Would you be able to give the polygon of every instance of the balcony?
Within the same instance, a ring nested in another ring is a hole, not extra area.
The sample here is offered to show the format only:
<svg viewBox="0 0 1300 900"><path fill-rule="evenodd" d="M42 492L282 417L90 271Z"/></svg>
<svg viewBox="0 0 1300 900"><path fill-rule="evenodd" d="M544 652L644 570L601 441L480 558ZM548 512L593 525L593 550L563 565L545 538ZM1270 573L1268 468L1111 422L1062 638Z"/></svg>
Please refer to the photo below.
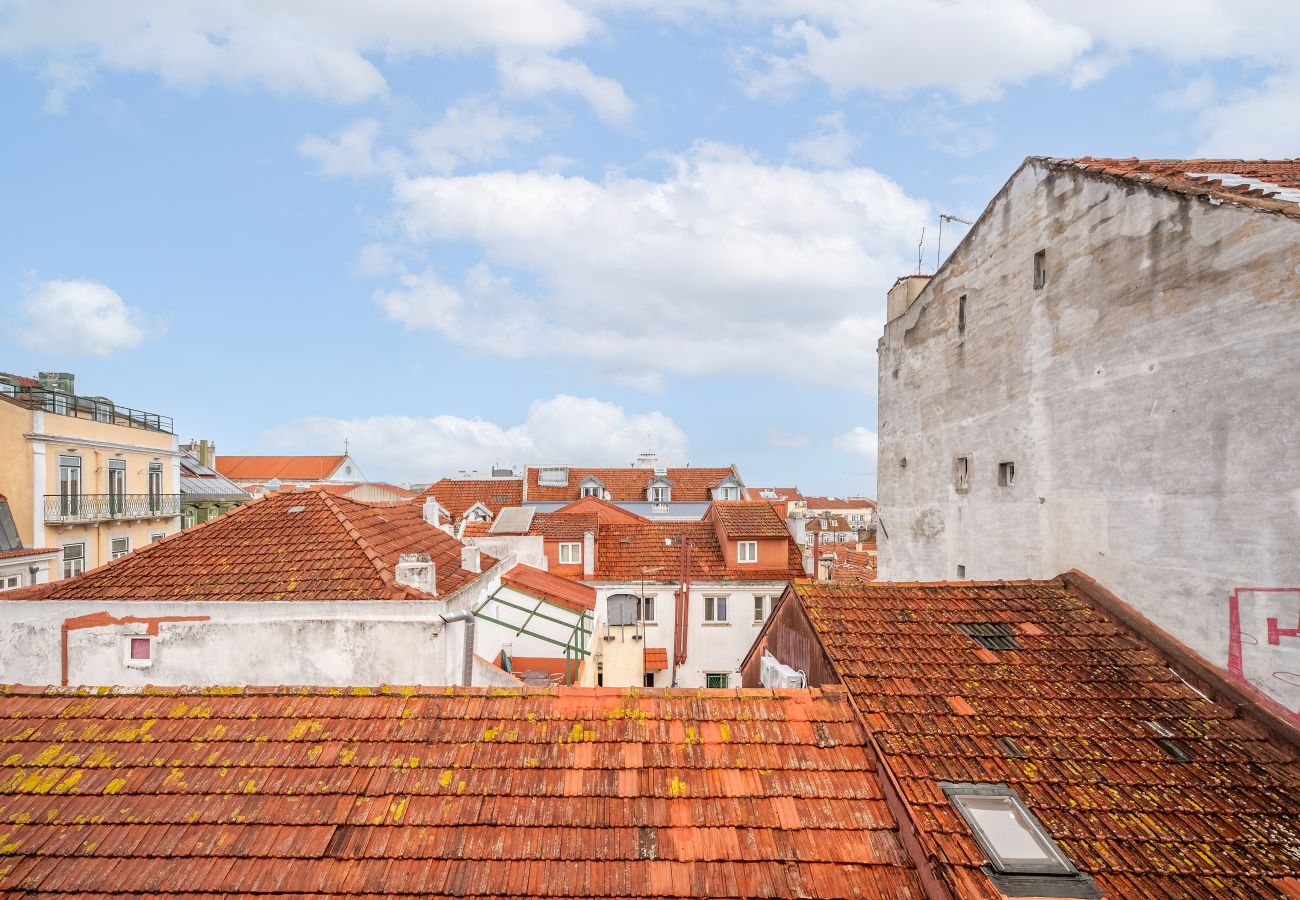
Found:
<svg viewBox="0 0 1300 900"><path fill-rule="evenodd" d="M173 517L180 515L182 494L83 494L73 496L45 495L45 523L50 524L72 524Z"/></svg>
<svg viewBox="0 0 1300 900"><path fill-rule="evenodd" d="M171 434L174 428L172 418L121 406L101 397L85 397L42 388L19 387L0 385L6 396L30 409L121 426Z"/></svg>

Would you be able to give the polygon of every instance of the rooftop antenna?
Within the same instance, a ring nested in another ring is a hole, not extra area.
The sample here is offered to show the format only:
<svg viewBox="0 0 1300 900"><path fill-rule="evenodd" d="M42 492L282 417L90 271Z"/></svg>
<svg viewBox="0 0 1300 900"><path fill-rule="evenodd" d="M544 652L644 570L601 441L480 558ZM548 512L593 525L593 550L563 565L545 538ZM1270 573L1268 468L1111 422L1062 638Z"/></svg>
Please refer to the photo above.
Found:
<svg viewBox="0 0 1300 900"><path fill-rule="evenodd" d="M920 240L918 244L918 256L917 275L921 275L922 271L922 259L925 229L924 225L921 232Z"/></svg>
<svg viewBox="0 0 1300 900"><path fill-rule="evenodd" d="M962 218L949 214L940 214L939 231L936 252L936 265L935 270L938 270L940 262L943 226L945 221L950 222L955 222L967 225L968 227L973 225L973 223Z"/></svg>
<svg viewBox="0 0 1300 900"><path fill-rule="evenodd" d="M345 443L345 455L347 455L349 451L349 440L345 435L344 445Z"/></svg>

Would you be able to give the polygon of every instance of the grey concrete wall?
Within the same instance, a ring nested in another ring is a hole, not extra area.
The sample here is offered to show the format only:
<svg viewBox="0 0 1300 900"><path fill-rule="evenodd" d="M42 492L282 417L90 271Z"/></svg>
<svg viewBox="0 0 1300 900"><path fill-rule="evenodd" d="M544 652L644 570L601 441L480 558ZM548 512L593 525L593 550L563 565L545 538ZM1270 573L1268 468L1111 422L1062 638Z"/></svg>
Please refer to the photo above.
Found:
<svg viewBox="0 0 1300 900"><path fill-rule="evenodd" d="M1231 670L1295 714L1300 705L1300 638L1281 633L1300 624L1300 220L1208 201L1031 162L1016 173L943 268L907 311L887 325L879 347L879 511L889 536L878 535L882 580L954 579L963 565L966 579L1049 577L1077 566L1213 662ZM954 488L954 457L970 456L970 491ZM1046 249L1047 285L1033 290L1033 255ZM998 463L1015 461L1016 484L999 487ZM957 329L958 297L968 295L966 331ZM1268 619L1279 622L1270 645Z"/></svg>

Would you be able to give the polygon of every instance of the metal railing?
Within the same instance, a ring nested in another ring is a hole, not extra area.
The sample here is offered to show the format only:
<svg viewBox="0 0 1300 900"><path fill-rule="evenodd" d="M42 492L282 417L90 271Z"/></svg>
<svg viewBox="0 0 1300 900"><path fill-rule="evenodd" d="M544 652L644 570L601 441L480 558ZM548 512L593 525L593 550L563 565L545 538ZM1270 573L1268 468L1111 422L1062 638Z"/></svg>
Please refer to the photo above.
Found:
<svg viewBox="0 0 1300 900"><path fill-rule="evenodd" d="M173 418L129 408L115 404L103 398L85 397L42 388L26 387L14 389L5 384L5 394L11 399L31 409L77 418L171 434L174 427Z"/></svg>
<svg viewBox="0 0 1300 900"><path fill-rule="evenodd" d="M81 494L77 495L45 495L45 522L50 523L81 523L114 520L141 519L180 516L182 495L176 494Z"/></svg>

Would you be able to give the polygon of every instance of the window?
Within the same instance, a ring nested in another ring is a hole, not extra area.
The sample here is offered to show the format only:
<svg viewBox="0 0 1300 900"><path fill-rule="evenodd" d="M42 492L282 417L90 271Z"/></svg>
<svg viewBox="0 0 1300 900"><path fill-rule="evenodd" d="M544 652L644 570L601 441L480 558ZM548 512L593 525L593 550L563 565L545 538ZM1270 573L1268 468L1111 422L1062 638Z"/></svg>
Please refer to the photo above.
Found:
<svg viewBox="0 0 1300 900"><path fill-rule="evenodd" d="M705 622L725 622L727 619L727 597L723 596L715 596L717 597L706 596L704 599L704 618Z"/></svg>
<svg viewBox="0 0 1300 900"><path fill-rule="evenodd" d="M738 562L743 563L750 563L757 562L758 557L757 548L757 541L740 541L738 544Z"/></svg>
<svg viewBox="0 0 1300 900"><path fill-rule="evenodd" d="M13 589L21 586L23 577L19 574L0 576L0 591Z"/></svg>
<svg viewBox="0 0 1300 900"><path fill-rule="evenodd" d="M184 510L182 528L188 528L193 527L197 521L197 511L193 508Z"/></svg>
<svg viewBox="0 0 1300 900"><path fill-rule="evenodd" d="M739 488L734 486L725 486L720 489L720 499L725 500L739 500Z"/></svg>
<svg viewBox="0 0 1300 900"><path fill-rule="evenodd" d="M111 538L110 560L115 560L130 553L130 539L127 535L126 537Z"/></svg>
<svg viewBox="0 0 1300 900"><path fill-rule="evenodd" d="M957 579L964 579L966 576L966 567L960 563L957 567Z"/></svg>
<svg viewBox="0 0 1300 900"><path fill-rule="evenodd" d="M713 689L726 689L729 685L729 673L706 673L706 688Z"/></svg>
<svg viewBox="0 0 1300 900"><path fill-rule="evenodd" d="M968 456L959 456L955 458L954 473L954 480L955 486L958 491L965 491L969 489L969 481L970 459Z"/></svg>
<svg viewBox="0 0 1300 900"><path fill-rule="evenodd" d="M85 543L76 543L64 545L63 550L64 557L63 568L63 578L69 578L83 573L85 569Z"/></svg>
<svg viewBox="0 0 1300 900"><path fill-rule="evenodd" d="M1077 871L1037 820L1025 807L1015 792L1003 785L941 783L944 792L966 821L996 871L1001 874L1038 875L1076 875Z"/></svg>
<svg viewBox="0 0 1300 900"><path fill-rule="evenodd" d="M538 485L567 486L568 482L568 471L567 467L546 467L540 469L538 473Z"/></svg>
<svg viewBox="0 0 1300 900"><path fill-rule="evenodd" d="M584 485L581 489L581 497L598 497L600 494L600 488L595 485Z"/></svg>
<svg viewBox="0 0 1300 900"><path fill-rule="evenodd" d="M779 598L775 596L754 595L754 624L761 624L767 619L776 603Z"/></svg>
<svg viewBox="0 0 1300 900"><path fill-rule="evenodd" d="M113 420L113 406L107 402L91 401L93 408L93 417L95 421L103 423L111 423Z"/></svg>
<svg viewBox="0 0 1300 900"><path fill-rule="evenodd" d="M1157 736L1156 742L1175 762L1186 763L1191 761L1191 756L1178 744L1173 739L1175 734L1170 729L1158 722L1148 720L1147 725Z"/></svg>
<svg viewBox="0 0 1300 900"><path fill-rule="evenodd" d="M616 594L608 597L606 602L608 625L617 626L636 625L637 605L637 597L627 594Z"/></svg>
<svg viewBox="0 0 1300 900"><path fill-rule="evenodd" d="M1045 286L1047 279L1047 273L1045 261L1045 249L1035 253L1033 260L1033 286L1035 290L1041 289Z"/></svg>
<svg viewBox="0 0 1300 900"><path fill-rule="evenodd" d="M124 642L124 664L129 667L143 668L150 667L153 662L153 640L152 636L136 635L127 635Z"/></svg>
<svg viewBox="0 0 1300 900"><path fill-rule="evenodd" d="M74 516L79 515L82 479L82 461L80 456L60 455L59 460L60 472L59 476L60 514L64 516Z"/></svg>
<svg viewBox="0 0 1300 900"><path fill-rule="evenodd" d="M149 508L151 512L158 512L161 508L161 496L163 489L163 481L162 464L158 462L150 462L148 468L148 484Z"/></svg>
<svg viewBox="0 0 1300 900"><path fill-rule="evenodd" d="M640 621L645 622L655 622L655 595L640 597L639 608L639 613Z"/></svg>
<svg viewBox="0 0 1300 900"><path fill-rule="evenodd" d="M649 489L649 500L653 503L665 503L669 502L671 495L671 489L663 486L657 486Z"/></svg>
<svg viewBox="0 0 1300 900"><path fill-rule="evenodd" d="M651 688L655 687L655 672L645 672L643 679L643 686L647 688Z"/></svg>
<svg viewBox="0 0 1300 900"><path fill-rule="evenodd" d="M963 623L955 625L956 629L989 650L1016 650L1023 649L1016 639L1013 628L1003 623L987 622L978 623Z"/></svg>
<svg viewBox="0 0 1300 900"><path fill-rule="evenodd" d="M959 296L958 305L958 331L964 333L967 321L967 295L964 294Z"/></svg>
<svg viewBox="0 0 1300 900"><path fill-rule="evenodd" d="M154 543L160 541L166 536L165 532L152 532L150 535L150 543Z"/></svg>
<svg viewBox="0 0 1300 900"><path fill-rule="evenodd" d="M559 544L559 560L560 564L578 564L582 562L582 547L581 543L574 542L572 543L563 543Z"/></svg>
<svg viewBox="0 0 1300 900"><path fill-rule="evenodd" d="M1010 461L1000 462L998 469L998 482L1000 486L1007 487L1013 485L1015 481L1015 463Z"/></svg>
<svg viewBox="0 0 1300 900"><path fill-rule="evenodd" d="M108 498L110 515L121 515L124 511L124 503L126 472L126 463L124 459L114 459L108 460Z"/></svg>
<svg viewBox="0 0 1300 900"><path fill-rule="evenodd" d="M211 521L220 515L222 510L219 506L214 506L206 509L206 516L205 521Z"/></svg>

